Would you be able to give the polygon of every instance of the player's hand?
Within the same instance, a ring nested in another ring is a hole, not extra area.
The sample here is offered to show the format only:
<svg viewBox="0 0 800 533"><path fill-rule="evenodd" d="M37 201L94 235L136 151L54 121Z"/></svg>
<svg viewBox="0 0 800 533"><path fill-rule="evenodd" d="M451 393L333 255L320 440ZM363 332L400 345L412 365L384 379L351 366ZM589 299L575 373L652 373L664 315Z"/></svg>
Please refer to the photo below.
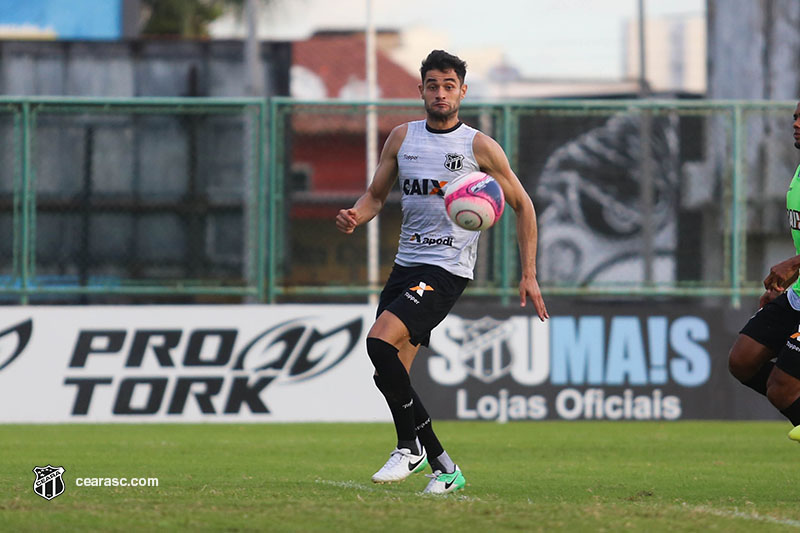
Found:
<svg viewBox="0 0 800 533"><path fill-rule="evenodd" d="M542 297L538 283L535 276L525 276L525 274L519 284L520 302L520 306L525 308L527 301L527 297L531 300L541 321L548 319L549 315Z"/></svg>
<svg viewBox="0 0 800 533"><path fill-rule="evenodd" d="M337 228L342 232L346 234L351 234L357 226L358 224L356 217L356 212L352 209L341 209L337 215L335 220Z"/></svg>
<svg viewBox="0 0 800 533"><path fill-rule="evenodd" d="M781 294L782 291L778 291L773 289L769 289L763 293L759 300L759 308L763 308L767 304Z"/></svg>
<svg viewBox="0 0 800 533"><path fill-rule="evenodd" d="M773 290L779 292L783 292L788 285L797 277L797 270L794 259L788 259L777 264L771 267L770 272L764 280L764 286L767 291Z"/></svg>

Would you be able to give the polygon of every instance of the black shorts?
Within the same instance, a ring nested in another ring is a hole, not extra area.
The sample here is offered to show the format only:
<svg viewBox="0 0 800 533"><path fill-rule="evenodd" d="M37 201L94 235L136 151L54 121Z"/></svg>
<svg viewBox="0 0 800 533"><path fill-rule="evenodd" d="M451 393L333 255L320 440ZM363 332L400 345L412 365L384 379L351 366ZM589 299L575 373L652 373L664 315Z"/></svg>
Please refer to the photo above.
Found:
<svg viewBox="0 0 800 533"><path fill-rule="evenodd" d="M770 349L776 354L782 350L786 344L787 338L798 331L798 325L800 325L800 312L793 309L789 303L786 293L784 292L755 313L741 330L740 333L748 336Z"/></svg>
<svg viewBox="0 0 800 533"><path fill-rule="evenodd" d="M776 366L800 380L800 343L796 335L800 324L800 312L793 309L790 304L787 296L784 292L755 313L739 333L748 336L771 350L777 357Z"/></svg>
<svg viewBox="0 0 800 533"><path fill-rule="evenodd" d="M395 264L380 297L376 318L386 309L394 314L405 324L409 331L411 345L428 345L431 331L446 317L468 284L469 279L457 276L436 265L424 265L408 267Z"/></svg>

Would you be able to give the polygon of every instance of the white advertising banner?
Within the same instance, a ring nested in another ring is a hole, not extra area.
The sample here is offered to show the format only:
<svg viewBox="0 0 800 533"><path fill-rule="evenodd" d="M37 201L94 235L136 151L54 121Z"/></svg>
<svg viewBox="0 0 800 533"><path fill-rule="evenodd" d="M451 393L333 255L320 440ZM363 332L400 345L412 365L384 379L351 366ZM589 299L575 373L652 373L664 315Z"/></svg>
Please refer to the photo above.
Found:
<svg viewBox="0 0 800 533"><path fill-rule="evenodd" d="M371 379L373 369L365 350L365 335L374 318L374 307L363 305L280 305L190 306L0 307L0 423L89 422L253 422L282 421L390 421L389 411Z"/></svg>

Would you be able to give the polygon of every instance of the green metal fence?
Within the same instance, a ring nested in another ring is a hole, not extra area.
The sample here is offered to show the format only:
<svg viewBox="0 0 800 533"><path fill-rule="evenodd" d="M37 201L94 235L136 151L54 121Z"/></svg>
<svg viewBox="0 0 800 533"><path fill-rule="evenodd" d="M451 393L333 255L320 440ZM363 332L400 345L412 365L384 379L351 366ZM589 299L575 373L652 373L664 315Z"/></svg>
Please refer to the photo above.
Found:
<svg viewBox="0 0 800 533"><path fill-rule="evenodd" d="M26 302L35 297L43 301L118 301L123 295L171 298L206 296L264 299L266 292L266 189L265 159L267 106L262 100L7 98L0 100L0 121L4 175L0 189L0 216L11 246L0 248L0 292Z"/></svg>
<svg viewBox="0 0 800 533"><path fill-rule="evenodd" d="M130 99L0 98L0 236L0 294L7 302L268 301L360 301L379 290L382 283L366 283L366 230L346 237L336 231L332 220L339 208L350 206L366 187L366 115L376 113L380 146L395 124L424 118L418 101L361 102L234 99ZM727 297L734 303L759 293L759 283L772 263L793 254L784 215L784 192L798 159L790 134L794 103L684 100L552 100L546 101L463 104L462 119L497 139L535 204L539 223L539 278L546 295L649 297ZM518 270L514 216L509 209L499 224L483 235L471 296L515 299ZM378 221L381 281L391 266L400 224L399 190L392 193Z"/></svg>
<svg viewBox="0 0 800 533"><path fill-rule="evenodd" d="M782 200L797 159L791 136L792 102L744 102L688 100L606 101L554 100L463 105L461 117L499 140L537 209L539 221L539 279L545 293L552 295L646 297L728 297L736 305L742 297L759 294L760 281L773 261L792 254ZM364 186L364 125L367 106L362 103L309 102L275 99L271 102L273 153L271 176L279 183L288 183L298 172L307 174L294 192L275 204L274 221L283 245L272 275L278 297L331 294L341 297L377 287L364 287L365 271L349 265L364 265L365 234L343 237L331 229L330 220L336 208L351 204ZM506 214L501 224L482 236L483 262L480 257L469 295L501 296L507 301L515 297L518 265L513 213ZM381 216L381 265L383 278L390 267L399 227L399 191L389 201ZM396 123L423 118L418 101L383 102L377 109L381 142ZM308 235L319 236L329 253L316 256L314 274L323 273L325 280L302 272L301 264L287 250L304 250ZM334 250L355 239L360 245L350 262L330 260Z"/></svg>

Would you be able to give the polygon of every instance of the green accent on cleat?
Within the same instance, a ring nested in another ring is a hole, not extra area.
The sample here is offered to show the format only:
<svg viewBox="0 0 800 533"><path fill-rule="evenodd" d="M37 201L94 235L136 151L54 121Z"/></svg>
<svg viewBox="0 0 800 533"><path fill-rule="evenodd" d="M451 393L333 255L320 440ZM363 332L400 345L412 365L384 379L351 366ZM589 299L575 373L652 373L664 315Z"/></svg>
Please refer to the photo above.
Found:
<svg viewBox="0 0 800 533"><path fill-rule="evenodd" d="M459 490L464 488L465 484L465 479L460 469L456 466L454 473L444 473L437 471L433 474L427 475L431 480L423 492L427 494L445 494Z"/></svg>
<svg viewBox="0 0 800 533"><path fill-rule="evenodd" d="M791 430L788 435L788 438L792 440L800 442L800 425L798 425Z"/></svg>
<svg viewBox="0 0 800 533"><path fill-rule="evenodd" d="M422 462L412 471L412 475L413 474L419 473L426 469L429 465L429 463L426 455Z"/></svg>

